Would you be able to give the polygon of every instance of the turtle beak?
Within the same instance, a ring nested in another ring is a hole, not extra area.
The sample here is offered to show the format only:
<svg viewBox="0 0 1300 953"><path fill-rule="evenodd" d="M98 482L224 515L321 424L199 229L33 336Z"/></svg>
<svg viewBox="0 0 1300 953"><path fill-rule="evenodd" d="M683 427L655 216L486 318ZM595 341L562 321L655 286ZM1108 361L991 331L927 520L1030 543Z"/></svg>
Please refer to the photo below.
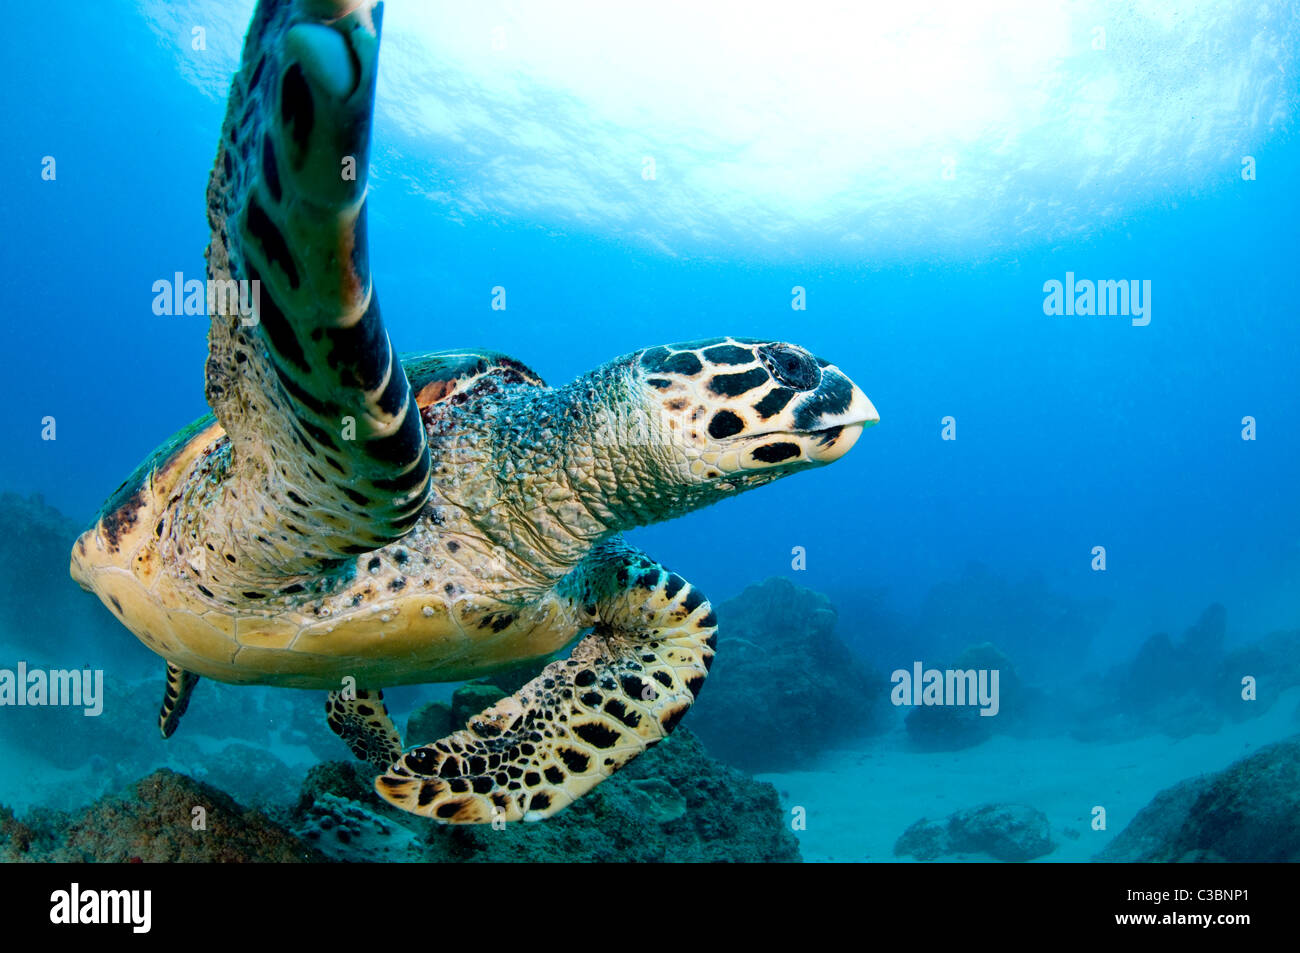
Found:
<svg viewBox="0 0 1300 953"><path fill-rule="evenodd" d="M861 389L854 385L849 406L843 413L823 418L823 427L818 429L821 439L807 452L810 458L820 463L830 463L843 457L855 445L863 430L879 422L879 416L873 404Z"/></svg>

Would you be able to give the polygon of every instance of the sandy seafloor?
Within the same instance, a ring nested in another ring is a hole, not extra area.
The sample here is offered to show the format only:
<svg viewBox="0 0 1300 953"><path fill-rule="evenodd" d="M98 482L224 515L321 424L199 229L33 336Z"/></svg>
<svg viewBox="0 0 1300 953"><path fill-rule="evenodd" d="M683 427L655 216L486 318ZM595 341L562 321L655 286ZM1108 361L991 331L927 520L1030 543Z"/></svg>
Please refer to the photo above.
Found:
<svg viewBox="0 0 1300 953"><path fill-rule="evenodd" d="M825 752L814 770L756 776L775 784L788 814L796 805L806 808L807 830L796 831L805 862L912 861L893 856L894 842L907 827L923 816L936 821L957 810L996 801L1024 803L1046 814L1057 848L1039 862L1087 862L1111 841L1158 792L1192 776L1219 771L1263 746L1300 733L1300 688L1283 692L1265 714L1237 724L1225 723L1218 732L1175 740L1156 733L1120 743L1079 742L1065 736L1021 739L998 735L977 746L956 752L920 753L909 750L903 728L871 740L865 747ZM1098 804L1106 809L1106 831L1091 830L1092 808ZM966 855L969 860L988 860L983 855Z"/></svg>

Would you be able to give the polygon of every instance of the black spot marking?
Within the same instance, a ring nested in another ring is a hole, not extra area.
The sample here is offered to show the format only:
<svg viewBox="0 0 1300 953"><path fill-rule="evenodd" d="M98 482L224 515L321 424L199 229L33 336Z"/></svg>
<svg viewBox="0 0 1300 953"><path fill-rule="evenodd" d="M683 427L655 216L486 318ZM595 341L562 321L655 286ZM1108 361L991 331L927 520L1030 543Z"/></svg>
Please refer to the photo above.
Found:
<svg viewBox="0 0 1300 953"><path fill-rule="evenodd" d="M595 673L590 669L584 669L576 674L573 680L575 685L581 687L585 687L594 684L596 680Z"/></svg>
<svg viewBox="0 0 1300 953"><path fill-rule="evenodd" d="M728 410L721 410L712 417L707 431L714 439L722 439L742 432L745 428L742 418Z"/></svg>
<svg viewBox="0 0 1300 953"><path fill-rule="evenodd" d="M713 377L709 382L708 389L716 395L733 397L744 393L770 380L768 372L758 367L742 373L718 375Z"/></svg>
<svg viewBox="0 0 1300 953"><path fill-rule="evenodd" d="M315 397L302 388L280 365L278 361L271 361L272 365L283 388L289 395L304 407L311 410L323 418L330 416L328 405ZM262 314L264 315L267 301L269 296L263 295L262 300Z"/></svg>
<svg viewBox="0 0 1300 953"><path fill-rule="evenodd" d="M573 728L574 734L584 741L599 749L605 749L614 746L622 736L616 731L598 723L584 723Z"/></svg>
<svg viewBox="0 0 1300 953"><path fill-rule="evenodd" d="M703 684L705 680L705 676L697 674L686 680L686 686L692 694L694 698L698 699Z"/></svg>
<svg viewBox="0 0 1300 953"><path fill-rule="evenodd" d="M279 203L282 195L280 179L276 162L273 143L269 135L264 135L262 141L261 163L264 182L273 201Z"/></svg>
<svg viewBox="0 0 1300 953"><path fill-rule="evenodd" d="M692 589L687 595L683 603L684 607L688 613L692 612L704 602L704 597L698 589Z"/></svg>
<svg viewBox="0 0 1300 953"><path fill-rule="evenodd" d="M457 801L450 801L439 806L436 810L436 817L443 819L449 819L455 816L463 806L463 802ZM424 796L422 791L421 796Z"/></svg>
<svg viewBox="0 0 1300 953"><path fill-rule="evenodd" d="M306 80L300 65L296 63L285 72L281 84L280 111L281 121L287 125L291 125L291 134L294 142L300 149L304 149L314 124L314 104L310 87Z"/></svg>
<svg viewBox="0 0 1300 953"><path fill-rule="evenodd" d="M558 748L557 754L571 772L577 774L585 773L590 764L590 757L583 753L569 748Z"/></svg>
<svg viewBox="0 0 1300 953"><path fill-rule="evenodd" d="M399 516L393 519L391 524L394 531L400 534L404 533L416 524L422 515L422 507L418 505L404 516Z"/></svg>
<svg viewBox="0 0 1300 953"><path fill-rule="evenodd" d="M684 704L676 708L666 711L661 718L661 723L667 733L671 733L676 727L689 709L689 705Z"/></svg>
<svg viewBox="0 0 1300 953"><path fill-rule="evenodd" d="M715 364L738 365L754 362L754 353L750 349L728 344L711 347L703 352L705 358Z"/></svg>
<svg viewBox="0 0 1300 953"><path fill-rule="evenodd" d="M641 357L640 361L641 365L647 368L657 368L667 357L670 351L665 347L659 346L647 350Z"/></svg>
<svg viewBox="0 0 1300 953"><path fill-rule="evenodd" d="M702 369L702 365L698 357L691 353L684 352L674 354L662 363L661 368L665 371L690 376L698 374Z"/></svg>
<svg viewBox="0 0 1300 953"><path fill-rule="evenodd" d="M545 777L550 783L558 785L564 783L565 776L562 770L552 764L546 768L544 772Z"/></svg>
<svg viewBox="0 0 1300 953"><path fill-rule="evenodd" d="M630 728L635 728L640 724L641 718L638 712L627 709L625 705L620 699L612 698L606 704L604 710Z"/></svg>
<svg viewBox="0 0 1300 953"><path fill-rule="evenodd" d="M752 452L754 459L764 463L775 464L799 456L801 451L798 445L790 442L779 442L760 446Z"/></svg>
<svg viewBox="0 0 1300 953"><path fill-rule="evenodd" d="M529 804L530 811L541 811L549 808L551 801L549 794L542 792L537 792L532 797Z"/></svg>
<svg viewBox="0 0 1300 953"><path fill-rule="evenodd" d="M392 435L371 440L367 444L367 452L369 456L378 461L396 464L404 464L413 461L422 449L427 456L428 452L424 445L424 434L421 418L413 396L409 396L408 412L399 430Z"/></svg>
<svg viewBox="0 0 1300 953"><path fill-rule="evenodd" d="M268 262L278 266L284 273L292 289L299 288L300 278L297 266L284 236L259 203L255 194L249 194L245 214L246 225L249 234L259 242ZM258 304L264 304L264 297Z"/></svg>
<svg viewBox="0 0 1300 953"><path fill-rule="evenodd" d="M414 466L397 477L372 479L372 483L376 488L402 494L413 489L427 479L432 465L430 456L426 455L419 458Z"/></svg>
<svg viewBox="0 0 1300 953"><path fill-rule="evenodd" d="M691 376L697 374L702 370L702 364L694 354L684 352L671 354L663 347L657 347L651 349L641 356L641 365L651 372L656 374L675 373Z"/></svg>
<svg viewBox="0 0 1300 953"><path fill-rule="evenodd" d="M762 419L767 419L782 410L794 396L795 391L785 388L775 388L765 395L761 401L754 405L754 409Z"/></svg>
<svg viewBox="0 0 1300 953"><path fill-rule="evenodd" d="M377 295L373 295L363 317L348 328L330 329L326 333L331 346L325 357L339 373L343 386L372 390L380 385L392 359L391 346L384 330ZM397 399L397 408L405 400L407 388L405 373L394 373L390 385L395 382L402 392ZM417 408L411 412L419 416Z"/></svg>
<svg viewBox="0 0 1300 953"><path fill-rule="evenodd" d="M404 375L400 373L392 373L386 386L378 400L379 409L385 414L394 418L398 413L408 394L408 386Z"/></svg>

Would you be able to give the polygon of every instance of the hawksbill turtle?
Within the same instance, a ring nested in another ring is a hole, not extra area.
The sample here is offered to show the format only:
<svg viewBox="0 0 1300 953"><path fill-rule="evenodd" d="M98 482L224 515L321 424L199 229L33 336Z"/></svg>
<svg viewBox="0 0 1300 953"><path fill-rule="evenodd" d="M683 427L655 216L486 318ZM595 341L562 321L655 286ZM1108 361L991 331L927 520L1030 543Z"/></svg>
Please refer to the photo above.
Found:
<svg viewBox="0 0 1300 953"><path fill-rule="evenodd" d="M447 823L542 819L563 808L673 730L702 689L714 655L718 618L699 590L626 542L620 534L842 457L877 416L871 402L836 366L792 344L731 337L652 347L618 358L561 387L549 387L526 365L494 351L442 351L398 360L381 318L367 257L366 180L382 8L371 0L261 0L247 35L208 188L208 282L258 281L252 320L231 309L211 309L205 395L213 411L158 448L111 497L72 549L71 575L167 664L159 730L172 735L199 679L328 691L327 720L357 756L375 765L377 793L400 808ZM405 750L382 702L384 686L467 679L555 653L581 637L569 654L444 739Z"/></svg>

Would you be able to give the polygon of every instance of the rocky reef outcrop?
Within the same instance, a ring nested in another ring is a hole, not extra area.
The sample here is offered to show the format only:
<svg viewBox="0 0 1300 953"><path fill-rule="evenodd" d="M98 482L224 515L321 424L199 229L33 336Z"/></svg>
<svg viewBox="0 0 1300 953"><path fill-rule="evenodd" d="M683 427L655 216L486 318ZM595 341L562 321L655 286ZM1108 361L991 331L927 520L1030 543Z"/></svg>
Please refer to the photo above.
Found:
<svg viewBox="0 0 1300 953"><path fill-rule="evenodd" d="M372 770L356 762L327 762L311 769L294 804L248 808L210 784L163 769L79 811L63 812L38 807L21 818L0 806L0 861L203 862L374 861L464 862L469 861L683 861L798 862L798 845L773 788L711 758L689 730L682 728L562 813L537 824L448 828L394 809L374 794Z"/></svg>
<svg viewBox="0 0 1300 953"><path fill-rule="evenodd" d="M1300 861L1300 734L1293 738L1266 746L1217 773L1191 778L1161 792L1094 859L1109 862L1295 862Z"/></svg>
<svg viewBox="0 0 1300 953"><path fill-rule="evenodd" d="M1018 734L1044 726L1042 693L1024 684L1010 658L991 642L967 647L953 661L934 667L940 671L976 672L976 683L984 676L988 689L993 689L992 673L997 672L996 697L987 710L994 713L986 716L977 698L967 698L965 704L917 705L907 712L904 722L909 741L916 749L926 751L951 751L977 745L998 733Z"/></svg>
<svg viewBox="0 0 1300 953"><path fill-rule="evenodd" d="M347 798L321 791L303 807L292 829L297 836L310 843L332 860L343 862L416 861L420 859L419 837L414 831L373 808Z"/></svg>
<svg viewBox="0 0 1300 953"><path fill-rule="evenodd" d="M710 751L725 761L751 771L780 771L803 765L825 748L849 742L882 729L890 685L886 678L863 664L836 634L837 612L827 597L776 576L717 606L720 633L716 659L699 700L692 708L686 722Z"/></svg>
<svg viewBox="0 0 1300 953"><path fill-rule="evenodd" d="M38 809L19 820L6 808L0 808L0 859L9 862L189 862L298 862L323 860L323 855L262 812L245 808L219 789L163 769L144 778L122 794L106 796L77 814Z"/></svg>
<svg viewBox="0 0 1300 953"><path fill-rule="evenodd" d="M1075 713L1072 734L1080 740L1110 742L1156 731L1175 739L1217 732L1226 721L1241 722L1268 711L1283 691L1300 686L1300 631L1278 632L1233 649L1226 649L1226 613L1222 605L1212 604L1180 638L1156 632L1145 641L1133 659L1102 674L1084 678L1074 685L1064 705Z"/></svg>
<svg viewBox="0 0 1300 953"><path fill-rule="evenodd" d="M1050 854L1055 848L1047 818L1042 812L1028 805L1005 803L994 803L957 811L941 821L935 822L922 818L909 827L894 845L895 856L913 856L916 860L929 861L945 857L964 857L968 855L986 855L998 860L1012 862L1027 861Z"/></svg>
<svg viewBox="0 0 1300 953"><path fill-rule="evenodd" d="M498 831L489 826L444 827L394 811L374 795L366 768L348 762L324 765L312 770L295 811L295 830L310 816L319 828L322 818L333 810L335 826L345 823L342 806L363 808L366 813L394 826L384 850L399 851L412 830L421 836L420 858L429 862L715 862L798 862L798 845L773 788L713 759L684 726L564 811L541 823L513 823ZM376 850L371 836L367 851Z"/></svg>
<svg viewBox="0 0 1300 953"><path fill-rule="evenodd" d="M1053 588L1041 575L1032 575L1020 580L1010 580L982 562L970 562L958 577L936 583L927 593L914 619L897 619L903 631L863 632L854 639L855 648L868 652L873 641L894 647L890 658L900 651L925 653L917 657L953 658L966 646L992 642L1017 662L1022 679L1037 684L1071 678L1078 659L1084 657L1112 611L1111 603L1102 599L1076 598ZM877 612L871 613L888 625L890 619ZM846 602L845 611L858 612Z"/></svg>

